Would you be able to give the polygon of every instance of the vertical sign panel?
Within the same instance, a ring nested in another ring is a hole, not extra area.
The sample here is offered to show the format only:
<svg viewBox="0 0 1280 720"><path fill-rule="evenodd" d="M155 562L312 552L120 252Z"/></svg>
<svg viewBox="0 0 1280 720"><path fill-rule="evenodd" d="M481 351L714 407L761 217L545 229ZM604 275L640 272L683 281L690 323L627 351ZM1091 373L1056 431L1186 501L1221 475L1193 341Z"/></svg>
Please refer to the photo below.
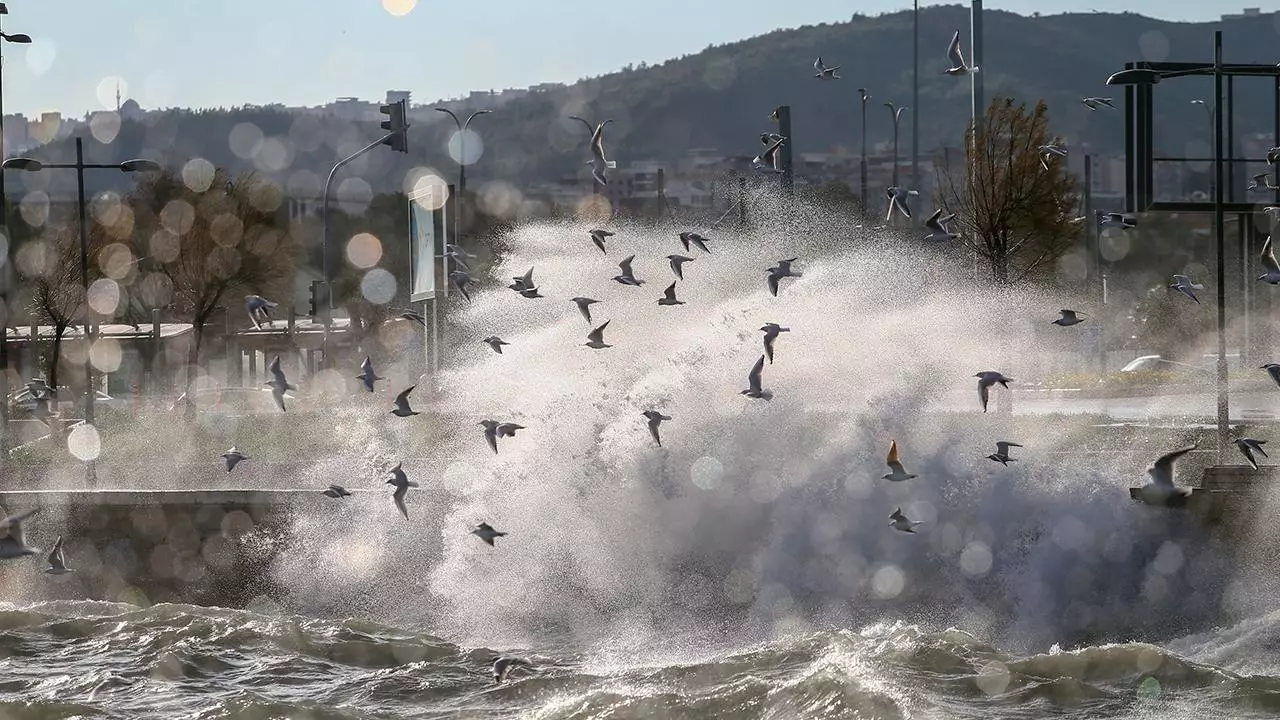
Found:
<svg viewBox="0 0 1280 720"><path fill-rule="evenodd" d="M408 206L411 252L411 302L419 302L434 298L437 288L436 259L442 252L439 211L430 209L434 206L433 189L428 186L408 196Z"/></svg>

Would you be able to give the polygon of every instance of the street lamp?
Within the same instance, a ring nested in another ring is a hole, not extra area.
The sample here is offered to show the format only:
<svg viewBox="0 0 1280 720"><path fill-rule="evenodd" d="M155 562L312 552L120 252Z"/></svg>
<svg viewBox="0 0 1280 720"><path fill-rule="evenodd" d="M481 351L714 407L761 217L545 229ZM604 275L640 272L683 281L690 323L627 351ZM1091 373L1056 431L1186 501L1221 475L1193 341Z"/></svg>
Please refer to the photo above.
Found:
<svg viewBox="0 0 1280 720"><path fill-rule="evenodd" d="M0 398L6 398L0 405L0 425L3 425L3 431L0 435L0 448L7 448L9 409L7 400L9 392L9 384L8 373L9 369L8 330L9 320L8 294L11 266L9 258L8 208L3 179L3 173L0 171L0 223L5 243L5 255L0 272L0 320L4 320L0 326ZM7 155L7 147L4 139L3 122L2 57L0 57L0 161ZM0 30L0 39L8 43L27 44L32 42L31 36L24 34L7 34ZM0 1L0 16L8 14L7 5Z"/></svg>
<svg viewBox="0 0 1280 720"><path fill-rule="evenodd" d="M463 195L465 191L465 177L466 159L465 146L466 132L473 119L480 115L493 113L493 110L478 110L472 113L464 122L460 121L457 115L452 111L446 108L435 108L435 110L449 115L454 121L459 134L459 155L458 159L459 171L458 194Z"/></svg>
<svg viewBox="0 0 1280 720"><path fill-rule="evenodd" d="M112 169L128 173L161 171L162 167L154 161L143 159L133 159L114 164L84 163L82 137L75 137L76 163L47 163L31 158L18 157L5 160L0 166L0 170L19 170L29 172L37 172L47 169L73 169L77 171L79 229L80 235L80 258L82 287L85 294L84 304L86 335L86 343L90 342L88 295L89 283L88 260L88 237L84 175L85 169ZM93 371L89 353L87 349L84 364L86 384L85 423L94 424L94 404Z"/></svg>
<svg viewBox="0 0 1280 720"><path fill-rule="evenodd" d="M867 101L870 97L865 88L859 88L858 91L860 95L861 105L861 143L860 166L861 201L863 212L867 212L867 204L868 200L867 191L867 171L866 148L866 107Z"/></svg>
<svg viewBox="0 0 1280 720"><path fill-rule="evenodd" d="M883 105L890 110L893 120L893 153L892 186L899 186L898 150L899 144L899 123L901 115L907 109L907 106L898 107L893 102L887 102Z"/></svg>
<svg viewBox="0 0 1280 720"><path fill-rule="evenodd" d="M1224 200L1222 196L1223 176L1224 132L1220 107L1223 93L1222 50L1222 31L1214 31L1214 64L1184 70L1163 72L1147 68L1130 68L1116 73L1108 78L1107 85L1154 85L1162 80L1185 76L1212 75L1214 79L1213 139L1213 190L1215 246L1217 266L1216 270L1217 332L1218 355L1216 370L1218 450L1218 463L1226 463L1227 448L1230 444L1228 376L1225 301L1225 229Z"/></svg>

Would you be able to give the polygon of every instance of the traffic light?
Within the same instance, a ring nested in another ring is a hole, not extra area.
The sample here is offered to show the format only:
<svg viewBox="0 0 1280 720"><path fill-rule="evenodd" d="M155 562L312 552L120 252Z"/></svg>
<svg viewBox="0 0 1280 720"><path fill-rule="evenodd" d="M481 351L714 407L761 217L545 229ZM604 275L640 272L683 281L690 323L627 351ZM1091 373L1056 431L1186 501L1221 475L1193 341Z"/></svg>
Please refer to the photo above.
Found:
<svg viewBox="0 0 1280 720"><path fill-rule="evenodd" d="M321 305L321 294L320 289L323 285L323 281L313 280L310 284L309 316L313 318L317 318L319 309Z"/></svg>
<svg viewBox="0 0 1280 720"><path fill-rule="evenodd" d="M406 118L407 101L401 100L394 103L385 104L380 107L380 112L389 118L381 122L380 127L389 134L382 142L398 152L407 153L407 129L409 125Z"/></svg>

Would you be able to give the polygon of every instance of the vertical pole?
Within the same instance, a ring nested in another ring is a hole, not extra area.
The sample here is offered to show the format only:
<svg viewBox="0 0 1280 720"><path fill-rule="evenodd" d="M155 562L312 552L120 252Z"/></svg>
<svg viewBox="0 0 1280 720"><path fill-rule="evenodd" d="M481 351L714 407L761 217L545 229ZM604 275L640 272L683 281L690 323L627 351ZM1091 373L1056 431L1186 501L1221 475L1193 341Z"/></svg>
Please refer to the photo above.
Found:
<svg viewBox="0 0 1280 720"><path fill-rule="evenodd" d="M1083 197L1085 222L1089 223L1087 234L1089 250L1093 257L1091 282L1096 285L1099 294L1098 310L1094 319L1098 332L1097 359L1099 376L1106 374L1105 320L1104 316L1106 303L1105 278L1100 242L1098 218L1093 208L1092 197L1093 173L1091 153L1084 156L1084 188Z"/></svg>
<svg viewBox="0 0 1280 720"><path fill-rule="evenodd" d="M861 140L860 163L860 190L862 209L865 214L868 210L867 173L866 140L866 103L869 96L864 89L859 89L861 100ZM1280 82L1277 87L1280 94Z"/></svg>
<svg viewBox="0 0 1280 720"><path fill-rule="evenodd" d="M89 351L92 343L90 314L91 310L87 302L89 285L88 254L88 232L87 227L83 148L82 138L76 137L76 163L78 194L78 212L80 239L80 258L82 287L85 297L83 308L85 333L86 351L84 366L86 386L85 419L86 423L92 425L94 421L94 406L93 369Z"/></svg>
<svg viewBox="0 0 1280 720"><path fill-rule="evenodd" d="M466 157L465 150L465 140L466 136L465 131L462 127L459 127L459 172L458 191L460 194L465 191L466 171L466 166L465 161ZM455 233L455 245L457 242L457 238ZM458 119L455 118L455 124Z"/></svg>
<svg viewBox="0 0 1280 720"><path fill-rule="evenodd" d="M919 0L913 0L913 60L912 117L912 159L911 163L912 181L911 188L920 191L918 153L919 131L919 52L918 48L919 40Z"/></svg>
<svg viewBox="0 0 1280 720"><path fill-rule="evenodd" d="M893 114L892 177L891 184L896 187L899 186L899 119L900 115L895 108L890 108Z"/></svg>
<svg viewBox="0 0 1280 720"><path fill-rule="evenodd" d="M1237 229L1240 258L1240 298L1243 321L1241 337L1237 344L1238 348L1239 362L1237 369L1248 367L1247 360L1250 329L1249 316L1250 300L1249 295L1251 283L1249 269L1249 262L1251 254L1251 242L1254 232L1253 213L1242 213L1237 215Z"/></svg>
<svg viewBox="0 0 1280 720"><path fill-rule="evenodd" d="M1226 355L1226 321L1225 294L1226 286L1224 241L1225 237L1223 157L1224 143L1223 113L1221 108L1223 95L1222 52L1222 32L1218 29L1214 34L1214 95L1215 117L1214 168L1216 190L1214 194L1214 222L1217 263L1216 275L1218 360L1217 365L1217 396L1218 463L1225 464L1229 437L1229 412L1227 360Z"/></svg>
<svg viewBox="0 0 1280 720"><path fill-rule="evenodd" d="M1124 88L1125 97L1124 102L1124 135L1125 157L1125 200L1124 211L1128 213L1136 212L1136 165L1134 132L1135 114L1134 104L1136 95L1133 86L1127 84ZM1133 63L1125 63L1125 70L1133 69Z"/></svg>
<svg viewBox="0 0 1280 720"><path fill-rule="evenodd" d="M747 223L746 202L746 187L747 183L745 175L738 178L738 216L740 228L745 228Z"/></svg>
<svg viewBox="0 0 1280 720"><path fill-rule="evenodd" d="M1234 160L1237 156L1237 149L1234 128L1234 85L1232 76L1225 77L1226 86L1225 135L1226 135L1224 161L1226 165L1224 172L1226 182L1224 194L1224 202L1235 197L1236 167Z"/></svg>
<svg viewBox="0 0 1280 720"><path fill-rule="evenodd" d="M0 329L0 462L7 461L10 442L8 397L10 392L9 381L10 360L9 354L8 330L10 317L9 298L10 278L12 274L10 248L12 244L9 228L8 204L4 181L4 173L0 169L0 224L4 227L0 230L5 246L5 253L0 270ZM2 87L3 61L0 56L0 163L7 158L7 143L4 136L3 116L3 91Z"/></svg>
<svg viewBox="0 0 1280 720"><path fill-rule="evenodd" d="M971 55L970 62L973 67L978 67L981 71L970 73L971 85L971 116L974 127L977 127L978 121L985 113L983 77L986 72L983 54L982 0L971 0Z"/></svg>
<svg viewBox="0 0 1280 720"><path fill-rule="evenodd" d="M156 397L160 394L157 365L161 361L161 353L162 349L161 342L160 313L159 308L153 308L151 314L151 357L147 370L147 377L144 390L150 399Z"/></svg>
<svg viewBox="0 0 1280 720"><path fill-rule="evenodd" d="M779 133L788 140L781 146L783 170L781 177L782 190L789 197L794 194L793 185L794 180L793 173L793 150L794 140L792 136L791 118L790 114L791 110L790 105L783 105L778 108Z"/></svg>

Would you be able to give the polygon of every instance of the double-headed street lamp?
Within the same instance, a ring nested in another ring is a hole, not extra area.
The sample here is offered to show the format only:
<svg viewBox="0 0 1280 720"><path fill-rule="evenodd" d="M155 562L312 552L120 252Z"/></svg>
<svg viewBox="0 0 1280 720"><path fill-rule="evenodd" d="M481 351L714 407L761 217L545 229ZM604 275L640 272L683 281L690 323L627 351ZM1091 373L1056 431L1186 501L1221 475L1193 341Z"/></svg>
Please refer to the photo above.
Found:
<svg viewBox="0 0 1280 720"><path fill-rule="evenodd" d="M899 183L898 153L899 143L899 123L902 113L909 108L906 106L897 107L893 102L887 102L883 105L890 110L893 120L893 154L892 185L896 187Z"/></svg>
<svg viewBox="0 0 1280 720"><path fill-rule="evenodd" d="M465 191L465 171L467 163L465 148L466 133L472 120L479 115L490 114L493 110L478 110L472 113L465 121L461 121L451 109L437 107L436 111L448 114L453 120L457 128L459 140L459 151L457 160L459 167L458 196L462 196ZM454 242L458 242L456 236Z"/></svg>
<svg viewBox="0 0 1280 720"><path fill-rule="evenodd" d="M82 287L85 294L84 301L86 344L92 339L88 330L91 324L88 320L90 310L88 304L89 275L88 266L88 235L84 175L85 169L111 169L129 173L153 171L161 171L162 167L157 162L146 159L133 159L114 164L84 163L82 138L75 137L76 163L46 163L36 159L19 157L5 160L0 166L1 170L20 170L30 172L38 172L45 169L73 169L77 171L79 229L80 235L80 258ZM91 426L94 422L94 405L93 372L90 354L86 348L85 363L86 394L85 407L85 421Z"/></svg>

